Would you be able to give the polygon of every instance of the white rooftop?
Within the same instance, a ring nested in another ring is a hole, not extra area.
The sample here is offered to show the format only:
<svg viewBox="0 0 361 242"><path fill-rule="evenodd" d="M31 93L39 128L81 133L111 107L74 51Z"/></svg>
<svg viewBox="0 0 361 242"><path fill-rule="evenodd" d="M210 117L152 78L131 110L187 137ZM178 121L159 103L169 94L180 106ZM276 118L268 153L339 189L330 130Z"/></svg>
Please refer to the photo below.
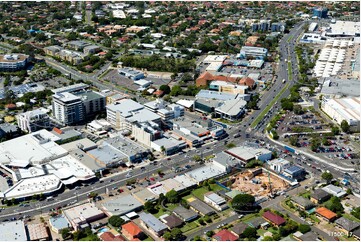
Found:
<svg viewBox="0 0 361 242"><path fill-rule="evenodd" d="M220 168L212 164L206 164L206 165L194 170L185 173L185 175L191 178L197 182L198 183L208 179L216 177L221 175L224 174L224 171Z"/></svg>
<svg viewBox="0 0 361 242"><path fill-rule="evenodd" d="M8 164L12 161L25 161L30 162L34 164L40 164L45 163L49 161L66 155L67 151L54 142L55 141L59 140L59 138L50 132L46 130L41 130L36 132L29 134L0 143L0 163L4 164Z"/></svg>
<svg viewBox="0 0 361 242"><path fill-rule="evenodd" d="M103 214L103 212L98 208L94 205L89 203L86 203L81 205L64 210L63 209L63 213L69 221L73 221L77 223L84 221L93 217L95 217Z"/></svg>
<svg viewBox="0 0 361 242"><path fill-rule="evenodd" d="M18 198L26 197L31 196L35 194L48 193L54 191L56 191L61 188L62 184L59 178L53 174L49 174L51 175L47 175L36 177L31 178L23 179L17 183L15 185L4 192L4 195L7 199Z"/></svg>
<svg viewBox="0 0 361 242"><path fill-rule="evenodd" d="M28 239L26 234L24 222L21 220L17 220L15 221L0 223L0 239L3 241L27 241Z"/></svg>
<svg viewBox="0 0 361 242"><path fill-rule="evenodd" d="M126 117L130 117L132 114L132 112L138 111L144 108L144 106L130 99L125 99L118 101L117 104L112 104L107 106L107 110L108 109L115 112L119 112L121 116Z"/></svg>

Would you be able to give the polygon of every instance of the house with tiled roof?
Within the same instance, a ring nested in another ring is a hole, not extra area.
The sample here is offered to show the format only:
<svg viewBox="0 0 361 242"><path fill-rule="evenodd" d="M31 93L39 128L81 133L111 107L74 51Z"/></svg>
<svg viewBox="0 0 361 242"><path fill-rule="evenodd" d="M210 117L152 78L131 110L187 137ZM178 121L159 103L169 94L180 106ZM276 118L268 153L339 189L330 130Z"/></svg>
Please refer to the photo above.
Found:
<svg viewBox="0 0 361 242"><path fill-rule="evenodd" d="M328 209L324 207L319 207L321 208L317 208L316 211L315 211L318 216L327 221L330 222L334 221L337 217L337 214Z"/></svg>
<svg viewBox="0 0 361 242"><path fill-rule="evenodd" d="M237 83L240 85L245 85L249 87L251 89L253 89L255 86L255 82L252 78L248 77L244 77Z"/></svg>
<svg viewBox="0 0 361 242"><path fill-rule="evenodd" d="M122 236L118 234L119 235L114 235L114 234L108 231L103 233L99 236L102 241L126 241Z"/></svg>
<svg viewBox="0 0 361 242"><path fill-rule="evenodd" d="M283 225L287 222L286 221L284 218L269 211L266 211L263 215L263 217L265 220L278 227Z"/></svg>
<svg viewBox="0 0 361 242"><path fill-rule="evenodd" d="M226 229L222 230L212 236L212 238L218 241L236 241L239 237L228 230L224 230Z"/></svg>
<svg viewBox="0 0 361 242"><path fill-rule="evenodd" d="M128 223L122 225L122 233L126 238L130 240L133 239L138 238L142 239L142 238L146 237L144 233L139 226L132 222L128 222Z"/></svg>

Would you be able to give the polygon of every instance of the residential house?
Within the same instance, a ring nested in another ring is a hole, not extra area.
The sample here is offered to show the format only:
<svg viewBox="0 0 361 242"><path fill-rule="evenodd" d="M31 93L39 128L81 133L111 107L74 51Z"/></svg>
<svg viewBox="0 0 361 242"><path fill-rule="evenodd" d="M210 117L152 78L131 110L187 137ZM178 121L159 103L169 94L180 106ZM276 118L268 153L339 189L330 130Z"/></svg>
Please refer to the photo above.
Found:
<svg viewBox="0 0 361 242"><path fill-rule="evenodd" d="M286 222L286 220L284 218L269 211L266 211L263 215L263 217L264 219L272 224L277 227L284 225Z"/></svg>
<svg viewBox="0 0 361 242"><path fill-rule="evenodd" d="M217 193L211 192L209 192L204 194L204 201L209 204L215 208L219 211L222 211L228 208L228 206L225 199L216 194Z"/></svg>
<svg viewBox="0 0 361 242"><path fill-rule="evenodd" d="M152 233L153 233L158 236L162 236L168 229L167 226L151 214L150 214L143 212L141 213L139 213L139 217L141 224L145 227Z"/></svg>
<svg viewBox="0 0 361 242"><path fill-rule="evenodd" d="M307 210L312 209L310 208L314 207L314 205L311 201L303 197L297 196L293 196L291 199L297 207L303 210Z"/></svg>
<svg viewBox="0 0 361 242"><path fill-rule="evenodd" d="M316 209L316 215L317 215L323 219L329 222L330 222L334 221L337 217L337 214L328 209L324 207L321 207Z"/></svg>
<svg viewBox="0 0 361 242"><path fill-rule="evenodd" d="M347 235L351 235L352 232L360 227L360 223L352 221L344 217L341 217L336 220L335 221L336 226L341 229L341 231L345 233Z"/></svg>
<svg viewBox="0 0 361 242"><path fill-rule="evenodd" d="M120 234L116 235L115 235L112 233L108 231L103 233L98 237L103 241L125 241L125 240Z"/></svg>
<svg viewBox="0 0 361 242"><path fill-rule="evenodd" d="M220 231L212 236L212 238L216 240L217 241L235 241L240 237L234 234L231 231L224 229Z"/></svg>
<svg viewBox="0 0 361 242"><path fill-rule="evenodd" d="M315 190L314 191L312 195L311 193L310 201L316 204L320 204L328 200L331 196L331 195L322 189L317 189Z"/></svg>
<svg viewBox="0 0 361 242"><path fill-rule="evenodd" d="M237 224L236 224L231 228L231 232L237 236L241 237L246 228L247 228L250 226L242 222Z"/></svg>
<svg viewBox="0 0 361 242"><path fill-rule="evenodd" d="M139 239L143 239L146 237L144 233L138 225L137 225L133 222L129 222L125 224L124 223L121 227L122 229L121 231L124 236L129 240L132 240L137 238Z"/></svg>
<svg viewBox="0 0 361 242"><path fill-rule="evenodd" d="M163 217L160 218L168 228L170 230L174 228L179 227L183 225L183 220L176 216L177 215L172 214L171 215Z"/></svg>
<svg viewBox="0 0 361 242"><path fill-rule="evenodd" d="M182 206L177 206L173 211L173 213L183 220L185 222L189 222L197 218L198 216L198 214L192 210L187 209Z"/></svg>

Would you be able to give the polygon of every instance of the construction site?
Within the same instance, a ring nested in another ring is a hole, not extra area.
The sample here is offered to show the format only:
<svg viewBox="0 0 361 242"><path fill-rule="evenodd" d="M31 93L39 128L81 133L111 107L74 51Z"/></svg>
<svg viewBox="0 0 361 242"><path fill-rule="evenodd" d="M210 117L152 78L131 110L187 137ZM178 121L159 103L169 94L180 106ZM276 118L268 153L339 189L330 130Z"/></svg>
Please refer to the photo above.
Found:
<svg viewBox="0 0 361 242"><path fill-rule="evenodd" d="M246 171L233 176L232 179L233 182L231 186L231 190L237 190L249 194L253 195L257 200L268 197L274 197L275 195L279 195L285 190L291 186L288 181L282 178L263 168L257 168L255 169Z"/></svg>

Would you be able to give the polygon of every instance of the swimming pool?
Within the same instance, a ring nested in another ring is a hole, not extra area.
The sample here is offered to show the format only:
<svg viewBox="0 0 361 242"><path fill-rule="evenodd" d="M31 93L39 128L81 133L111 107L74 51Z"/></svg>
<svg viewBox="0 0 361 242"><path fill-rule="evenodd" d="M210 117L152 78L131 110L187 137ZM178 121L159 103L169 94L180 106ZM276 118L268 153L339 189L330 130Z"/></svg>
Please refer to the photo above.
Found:
<svg viewBox="0 0 361 242"><path fill-rule="evenodd" d="M110 230L107 228L101 228L102 229L98 230L99 233L106 232Z"/></svg>

